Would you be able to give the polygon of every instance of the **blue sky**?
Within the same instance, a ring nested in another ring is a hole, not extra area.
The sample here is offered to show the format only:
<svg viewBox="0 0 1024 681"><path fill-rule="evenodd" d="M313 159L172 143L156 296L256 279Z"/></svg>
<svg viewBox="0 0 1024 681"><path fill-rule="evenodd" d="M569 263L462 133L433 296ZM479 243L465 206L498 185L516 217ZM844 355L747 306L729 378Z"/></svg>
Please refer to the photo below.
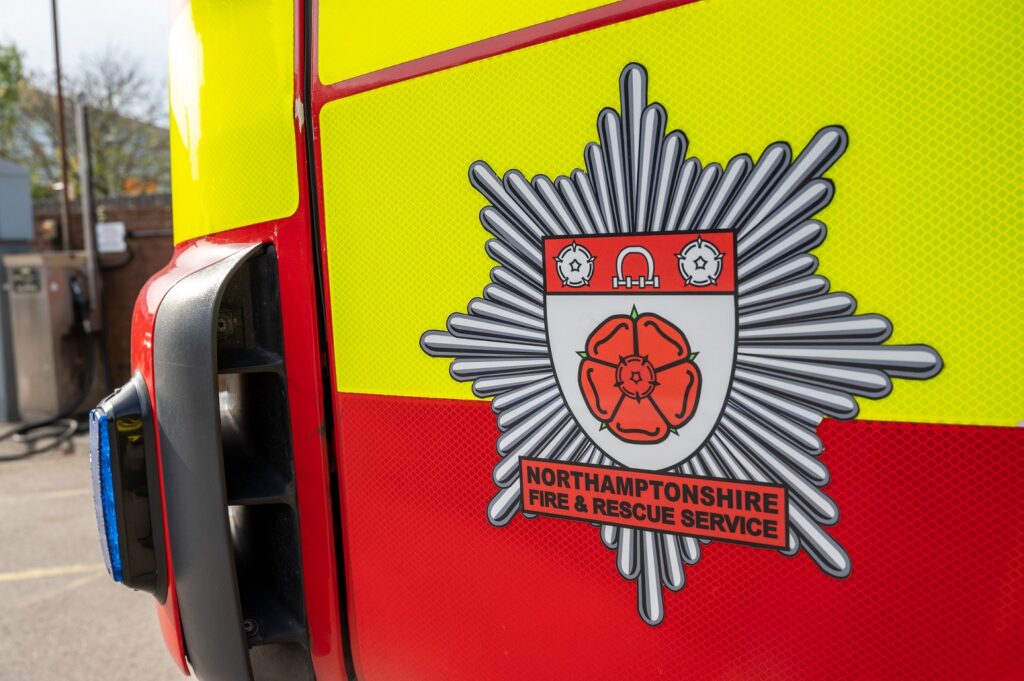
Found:
<svg viewBox="0 0 1024 681"><path fill-rule="evenodd" d="M63 69L71 71L87 56L103 52L108 46L118 49L137 61L145 74L161 85L166 84L167 58L168 0L58 0ZM25 56L28 67L33 70L53 72L53 48L50 24L50 0L0 0L0 42L17 44Z"/></svg>

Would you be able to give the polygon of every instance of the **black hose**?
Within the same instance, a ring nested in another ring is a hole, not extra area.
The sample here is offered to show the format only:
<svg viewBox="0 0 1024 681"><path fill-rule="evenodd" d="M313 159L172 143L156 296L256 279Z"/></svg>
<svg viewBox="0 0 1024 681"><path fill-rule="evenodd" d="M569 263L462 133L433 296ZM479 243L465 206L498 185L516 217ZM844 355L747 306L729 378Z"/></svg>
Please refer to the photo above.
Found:
<svg viewBox="0 0 1024 681"><path fill-rule="evenodd" d="M95 362L98 345L95 341L94 333L86 334L86 363L82 386L78 395L53 416L23 424L0 435L0 442L11 439L26 446L24 450L9 454L0 454L0 463L21 460L59 447L70 440L79 430L80 425L77 419L72 417L89 396L95 377Z"/></svg>

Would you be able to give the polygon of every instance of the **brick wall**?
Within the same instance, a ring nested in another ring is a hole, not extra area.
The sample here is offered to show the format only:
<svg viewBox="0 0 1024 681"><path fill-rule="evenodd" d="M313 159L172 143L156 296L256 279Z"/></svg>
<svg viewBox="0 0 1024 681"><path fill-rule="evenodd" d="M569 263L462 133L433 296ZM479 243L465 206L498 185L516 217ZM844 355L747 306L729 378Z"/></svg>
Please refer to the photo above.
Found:
<svg viewBox="0 0 1024 681"><path fill-rule="evenodd" d="M130 377L130 343L131 317L136 296L144 283L156 272L169 262L173 250L171 204L169 193L97 200L97 211L103 221L124 221L127 233L127 253L101 255L104 314L112 382L115 387ZM59 247L41 236L43 222L47 220L59 221L60 207L57 201L38 201L33 206L35 247L41 250L51 250ZM71 249L83 249L81 222L79 205L71 204Z"/></svg>

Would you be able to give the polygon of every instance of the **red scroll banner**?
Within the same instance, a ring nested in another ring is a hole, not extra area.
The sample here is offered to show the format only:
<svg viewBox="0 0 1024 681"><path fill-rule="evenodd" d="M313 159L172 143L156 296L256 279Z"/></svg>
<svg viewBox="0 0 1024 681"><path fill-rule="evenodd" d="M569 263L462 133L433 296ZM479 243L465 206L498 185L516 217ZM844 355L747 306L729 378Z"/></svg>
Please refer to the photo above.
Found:
<svg viewBox="0 0 1024 681"><path fill-rule="evenodd" d="M718 294L735 292L735 239L732 231L703 231L697 232L634 233L565 237L549 237L544 239L546 293L583 295L594 294ZM585 250L587 263L579 263L593 269L583 286L566 285L559 273L559 256L564 256L565 249L575 244ZM711 268L718 272L716 277L698 284L688 283L679 262L686 258L687 248L707 244L692 256L696 266ZM716 259L721 263L710 262Z"/></svg>
<svg viewBox="0 0 1024 681"><path fill-rule="evenodd" d="M787 500L785 488L771 485L739 482L710 478L680 476L592 465L567 464L523 458L521 464L523 511L529 513L735 542L761 547L784 548L787 542Z"/></svg>

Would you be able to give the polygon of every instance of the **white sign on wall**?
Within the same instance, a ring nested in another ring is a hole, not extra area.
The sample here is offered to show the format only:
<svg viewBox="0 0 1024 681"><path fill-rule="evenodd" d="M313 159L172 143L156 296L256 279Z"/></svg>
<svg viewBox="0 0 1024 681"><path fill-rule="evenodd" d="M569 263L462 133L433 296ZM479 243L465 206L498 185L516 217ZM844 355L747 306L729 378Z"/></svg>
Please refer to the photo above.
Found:
<svg viewBox="0 0 1024 681"><path fill-rule="evenodd" d="M97 222L96 227L97 249L99 253L120 253L126 251L126 244L125 240L126 230L124 222Z"/></svg>

